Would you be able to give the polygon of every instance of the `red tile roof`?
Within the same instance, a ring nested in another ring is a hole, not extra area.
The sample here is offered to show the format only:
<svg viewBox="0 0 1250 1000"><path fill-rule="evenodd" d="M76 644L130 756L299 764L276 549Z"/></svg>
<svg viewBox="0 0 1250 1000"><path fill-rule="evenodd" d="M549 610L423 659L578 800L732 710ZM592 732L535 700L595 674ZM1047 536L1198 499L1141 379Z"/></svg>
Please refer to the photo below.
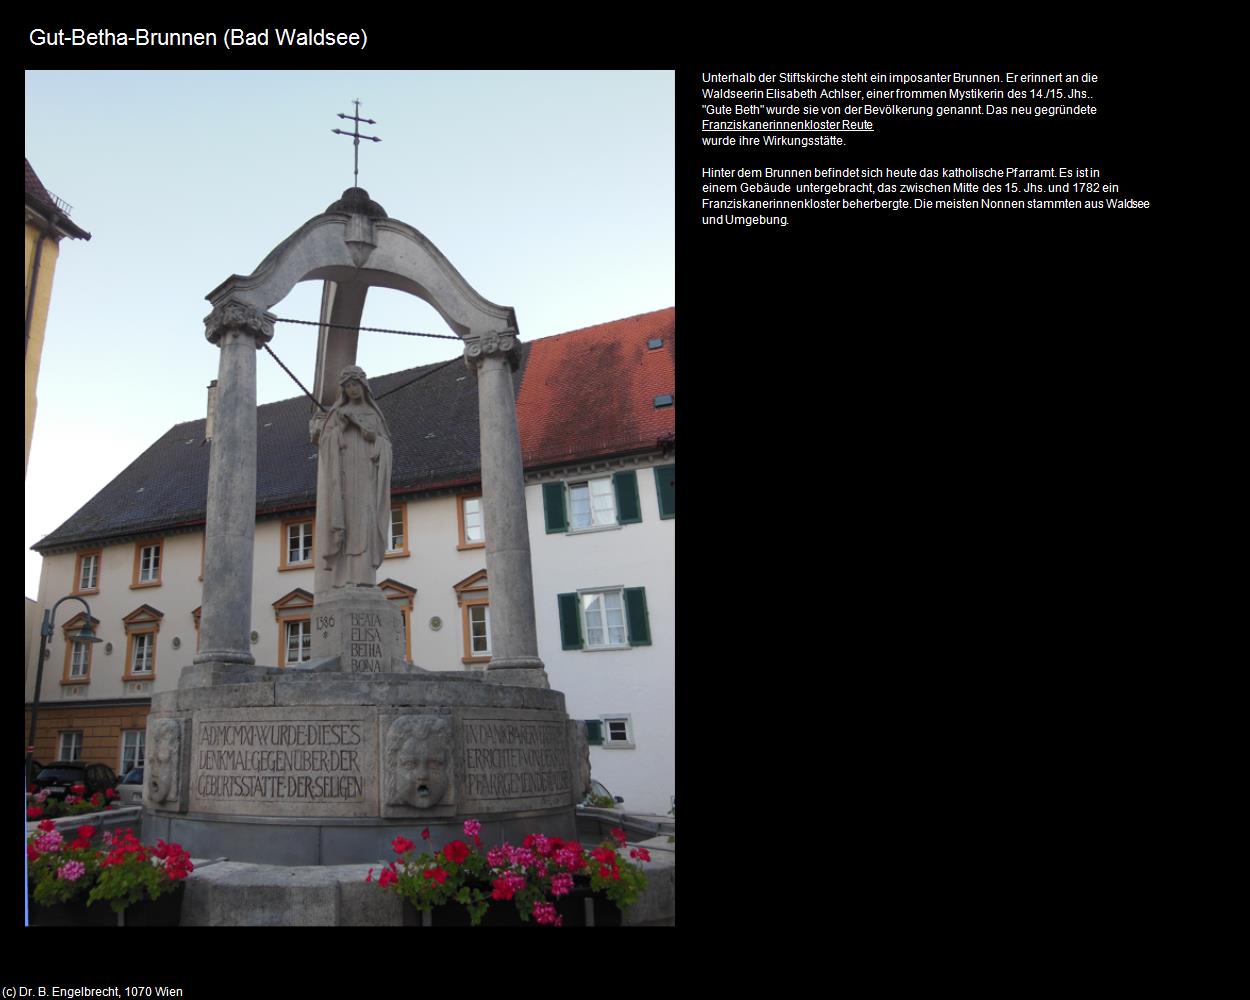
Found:
<svg viewBox="0 0 1250 1000"><path fill-rule="evenodd" d="M68 235L74 238L90 240L91 234L75 224L56 203L54 196L44 186L33 169L28 159L25 159L25 203L46 217L51 217L55 212L56 218L56 227L61 231L61 235Z"/></svg>
<svg viewBox="0 0 1250 1000"><path fill-rule="evenodd" d="M36 198L45 204L50 206L54 204L51 196L37 176L27 158L25 164L25 194Z"/></svg>
<svg viewBox="0 0 1250 1000"><path fill-rule="evenodd" d="M670 308L532 341L516 408L524 467L655 448L659 439L675 433L675 406L654 407L655 396L674 393L673 345L676 309ZM648 340L662 338L663 346L649 350Z"/></svg>

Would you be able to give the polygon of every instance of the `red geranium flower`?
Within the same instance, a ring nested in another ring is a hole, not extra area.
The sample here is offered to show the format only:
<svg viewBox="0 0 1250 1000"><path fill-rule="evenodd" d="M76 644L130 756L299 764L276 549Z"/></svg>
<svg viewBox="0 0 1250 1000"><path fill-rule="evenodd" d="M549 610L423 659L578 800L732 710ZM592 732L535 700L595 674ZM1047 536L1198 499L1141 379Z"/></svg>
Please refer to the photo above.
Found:
<svg viewBox="0 0 1250 1000"><path fill-rule="evenodd" d="M44 810L38 806L32 806L27 808L27 819L36 819L43 815Z"/></svg>
<svg viewBox="0 0 1250 1000"><path fill-rule="evenodd" d="M71 786L70 791L78 795L84 795L87 790L86 785L82 783L77 783Z"/></svg>
<svg viewBox="0 0 1250 1000"><path fill-rule="evenodd" d="M382 871L378 880L378 885L383 888L395 883L399 880L396 873L389 868L382 869Z"/></svg>
<svg viewBox="0 0 1250 1000"><path fill-rule="evenodd" d="M649 852L646 848L636 848L630 850L630 856L645 862L649 862L651 859Z"/></svg>
<svg viewBox="0 0 1250 1000"><path fill-rule="evenodd" d="M27 844L27 852L28 860L33 861L39 857L39 853L33 844Z"/></svg>
<svg viewBox="0 0 1250 1000"><path fill-rule="evenodd" d="M390 843L396 854L402 854L406 852L411 851L415 848L415 843L403 836L398 836Z"/></svg>
<svg viewBox="0 0 1250 1000"><path fill-rule="evenodd" d="M428 826L421 831L421 837L425 840L429 840L430 836L430 832Z"/></svg>
<svg viewBox="0 0 1250 1000"><path fill-rule="evenodd" d="M609 848L601 847L590 852L591 856L603 863L615 866L617 861L617 857L614 851Z"/></svg>
<svg viewBox="0 0 1250 1000"><path fill-rule="evenodd" d="M450 861L457 864L463 863L470 853L469 847L463 842L459 840L454 840L445 845L443 852L444 856Z"/></svg>
<svg viewBox="0 0 1250 1000"><path fill-rule="evenodd" d="M78 836L89 840L94 836L97 831L96 827L89 825L84 825L79 827L77 832Z"/></svg>
<svg viewBox="0 0 1250 1000"><path fill-rule="evenodd" d="M55 822L49 818L41 821L38 825L38 829L45 832L49 832L55 828Z"/></svg>
<svg viewBox="0 0 1250 1000"><path fill-rule="evenodd" d="M434 881L441 885L447 880L447 872L440 867L426 869L423 873L424 878Z"/></svg>
<svg viewBox="0 0 1250 1000"><path fill-rule="evenodd" d="M618 827L619 828L612 828L610 832L613 837L620 843L622 844L626 843L627 837L623 829Z"/></svg>
<svg viewBox="0 0 1250 1000"><path fill-rule="evenodd" d="M112 799L117 797L117 792L112 788L107 788L104 793L107 799Z"/></svg>

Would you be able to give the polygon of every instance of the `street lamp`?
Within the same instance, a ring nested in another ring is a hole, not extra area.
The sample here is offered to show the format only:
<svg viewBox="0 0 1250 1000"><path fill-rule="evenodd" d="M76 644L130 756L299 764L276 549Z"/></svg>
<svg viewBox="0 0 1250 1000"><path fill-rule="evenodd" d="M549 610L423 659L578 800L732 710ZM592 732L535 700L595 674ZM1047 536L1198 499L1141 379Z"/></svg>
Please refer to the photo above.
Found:
<svg viewBox="0 0 1250 1000"><path fill-rule="evenodd" d="M39 708L44 661L48 639L52 636L54 615L57 607L66 600L77 600L85 606L85 622L79 631L68 637L71 642L100 643L101 639L95 635L91 627L91 613L87 601L80 597L69 596L60 598L44 615L40 632L40 642L37 665L36 684L32 704L30 736L25 759L25 781L28 786L31 780L30 767L36 740L38 709Z"/></svg>

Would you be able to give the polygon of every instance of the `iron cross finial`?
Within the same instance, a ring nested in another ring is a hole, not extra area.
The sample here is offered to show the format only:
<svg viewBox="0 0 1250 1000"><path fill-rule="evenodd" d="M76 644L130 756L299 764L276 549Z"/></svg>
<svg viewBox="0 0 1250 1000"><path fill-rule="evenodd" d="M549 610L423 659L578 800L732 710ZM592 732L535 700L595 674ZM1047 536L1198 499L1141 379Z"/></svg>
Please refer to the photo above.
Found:
<svg viewBox="0 0 1250 1000"><path fill-rule="evenodd" d="M354 131L349 133L336 128L332 129L333 133L353 137L354 158L353 187L358 187L358 151L360 138L376 142L383 141L378 137L359 134L359 123L377 124L375 120L359 117L360 99L353 99L356 114L350 115L338 112L338 118L355 121Z"/></svg>

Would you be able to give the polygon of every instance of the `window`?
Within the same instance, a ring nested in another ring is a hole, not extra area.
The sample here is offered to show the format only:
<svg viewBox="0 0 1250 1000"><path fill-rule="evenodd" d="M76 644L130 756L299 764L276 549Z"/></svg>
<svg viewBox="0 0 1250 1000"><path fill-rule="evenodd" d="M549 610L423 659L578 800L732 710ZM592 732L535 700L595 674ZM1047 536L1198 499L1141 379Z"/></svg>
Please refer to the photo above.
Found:
<svg viewBox="0 0 1250 1000"><path fill-rule="evenodd" d="M483 604L468 605L469 633L469 652L471 657L489 657L490 653L489 626L489 605Z"/></svg>
<svg viewBox="0 0 1250 1000"><path fill-rule="evenodd" d="M280 571L308 568L313 564L313 542L315 525L313 518L301 518L281 521L281 536Z"/></svg>
<svg viewBox="0 0 1250 1000"><path fill-rule="evenodd" d="M124 777L132 768L144 766L145 730L123 730L122 751L119 774Z"/></svg>
<svg viewBox="0 0 1250 1000"><path fill-rule="evenodd" d="M606 478L568 484L569 524L571 530L616 524L616 506L611 480Z"/></svg>
<svg viewBox="0 0 1250 1000"><path fill-rule="evenodd" d="M463 640L465 653L461 661L467 664L484 663L490 659L492 646L490 635L489 593L486 570L482 569L454 586L462 613Z"/></svg>
<svg viewBox="0 0 1250 1000"><path fill-rule="evenodd" d="M283 668L288 665L305 662L311 659L311 615L314 602L313 594L301 588L296 588L273 603L275 619L278 624L277 650L278 664Z"/></svg>
<svg viewBox="0 0 1250 1000"><path fill-rule="evenodd" d="M66 731L60 733L58 753L58 760L65 761L77 761L82 759L83 731Z"/></svg>
<svg viewBox="0 0 1250 1000"><path fill-rule="evenodd" d="M631 718L627 715L620 716L603 716L605 737L602 745L606 748L630 749L634 747Z"/></svg>
<svg viewBox="0 0 1250 1000"><path fill-rule="evenodd" d="M163 613L149 605L144 604L123 618L127 636L127 648L123 681L149 681L154 678L156 667L156 642Z"/></svg>
<svg viewBox="0 0 1250 1000"><path fill-rule="evenodd" d="M547 533L594 531L642 521L636 472L631 470L596 478L543 484L543 502Z"/></svg>
<svg viewBox="0 0 1250 1000"><path fill-rule="evenodd" d="M73 636L81 630L85 620L85 614L81 611L61 626L62 627L66 649L62 684L83 684L89 682L93 643L73 641ZM91 618L92 629L98 633L99 620Z"/></svg>
<svg viewBox="0 0 1250 1000"><path fill-rule="evenodd" d="M132 588L160 586L161 581L161 567L162 545L161 540L149 540L136 544Z"/></svg>
<svg viewBox="0 0 1250 1000"><path fill-rule="evenodd" d="M134 635L131 647L130 672L136 674L150 674L154 667L154 652L151 632Z"/></svg>
<svg viewBox="0 0 1250 1000"><path fill-rule="evenodd" d="M460 538L457 549L479 548L484 546L484 515L481 495L466 495L458 498L457 510Z"/></svg>
<svg viewBox="0 0 1250 1000"><path fill-rule="evenodd" d="M310 619L299 619L285 622L285 659L282 666L308 661L311 657L311 626Z"/></svg>
<svg viewBox="0 0 1250 1000"><path fill-rule="evenodd" d="M417 590L392 578L388 578L376 584L389 601L395 601L400 610L404 625L405 643L405 659L409 662L413 661L411 641L412 612Z"/></svg>
<svg viewBox="0 0 1250 1000"><path fill-rule="evenodd" d="M617 587L582 591L557 595L562 649L619 649L651 644L645 588L628 588Z"/></svg>
<svg viewBox="0 0 1250 1000"><path fill-rule="evenodd" d="M385 557L390 558L409 556L407 524L407 504L403 503L392 507L390 513L390 522L388 548Z"/></svg>
<svg viewBox="0 0 1250 1000"><path fill-rule="evenodd" d="M675 518L675 465L668 466L654 467L653 473L655 480L659 510L661 519Z"/></svg>
<svg viewBox="0 0 1250 1000"><path fill-rule="evenodd" d="M101 553L100 549L95 551L79 553L76 558L74 585L71 593L75 595L97 593L99 589L99 576Z"/></svg>
<svg viewBox="0 0 1250 1000"><path fill-rule="evenodd" d="M587 648L627 645L622 593L618 590L609 591L584 593L580 595L583 620L585 624L585 640Z"/></svg>

